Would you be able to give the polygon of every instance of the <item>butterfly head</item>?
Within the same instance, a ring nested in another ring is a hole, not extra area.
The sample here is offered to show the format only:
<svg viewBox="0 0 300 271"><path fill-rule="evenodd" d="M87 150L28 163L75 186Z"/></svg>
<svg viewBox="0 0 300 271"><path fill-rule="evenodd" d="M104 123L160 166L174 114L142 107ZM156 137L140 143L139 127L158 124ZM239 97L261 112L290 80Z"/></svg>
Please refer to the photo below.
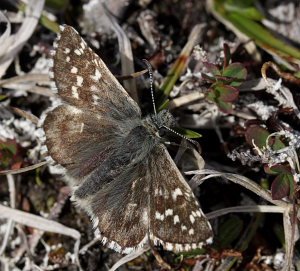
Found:
<svg viewBox="0 0 300 271"><path fill-rule="evenodd" d="M164 127L171 127L175 126L176 122L174 117L173 116L169 111L164 109L164 110L161 111L156 114L158 115L152 116L152 119L154 123L158 130L159 130Z"/></svg>

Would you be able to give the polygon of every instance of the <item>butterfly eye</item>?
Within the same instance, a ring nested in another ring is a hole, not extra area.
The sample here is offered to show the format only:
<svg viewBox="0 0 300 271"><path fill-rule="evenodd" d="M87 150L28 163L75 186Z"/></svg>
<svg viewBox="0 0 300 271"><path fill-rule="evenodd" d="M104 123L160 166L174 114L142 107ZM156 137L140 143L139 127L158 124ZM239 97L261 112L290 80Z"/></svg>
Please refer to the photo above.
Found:
<svg viewBox="0 0 300 271"><path fill-rule="evenodd" d="M164 137L167 133L168 130L164 127L161 127L158 132L158 133L160 137Z"/></svg>

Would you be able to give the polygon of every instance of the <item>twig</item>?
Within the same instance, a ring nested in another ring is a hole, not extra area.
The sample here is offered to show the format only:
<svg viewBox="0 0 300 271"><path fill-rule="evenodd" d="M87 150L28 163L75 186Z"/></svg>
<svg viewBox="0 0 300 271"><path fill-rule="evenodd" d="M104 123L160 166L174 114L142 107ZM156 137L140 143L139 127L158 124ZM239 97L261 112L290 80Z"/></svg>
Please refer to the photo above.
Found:
<svg viewBox="0 0 300 271"><path fill-rule="evenodd" d="M47 161L43 161L45 162L36 163L38 164L33 165L18 169L12 170L4 170L0 171L0 175L13 174L17 174L26 172L37 168L47 164L50 162Z"/></svg>
<svg viewBox="0 0 300 271"><path fill-rule="evenodd" d="M88 249L98 242L102 240L102 238L101 237L97 237L95 238L85 245L79 250L79 254L85 254Z"/></svg>
<svg viewBox="0 0 300 271"><path fill-rule="evenodd" d="M137 72L127 75L116 76L115 74L115 77L119 80L126 80L136 78L148 72L148 70L146 69L138 72Z"/></svg>
<svg viewBox="0 0 300 271"><path fill-rule="evenodd" d="M262 73L264 79L267 80L266 72L269 67L271 67L278 75L286 80L295 84L300 85L300 79L296 77L292 74L291 73L283 72L278 65L271 61L269 61L264 63L261 69L261 73Z"/></svg>
<svg viewBox="0 0 300 271"><path fill-rule="evenodd" d="M38 124L39 120L39 118L38 118L32 114L21 109L15 107L11 107L13 111L14 111L20 115L26 118L27 119L28 119L34 123Z"/></svg>
<svg viewBox="0 0 300 271"><path fill-rule="evenodd" d="M205 97L204 93L196 92L195 92L188 94L174 99L168 104L168 108L171 109L177 108L185 105L196 101L202 99L206 98Z"/></svg>

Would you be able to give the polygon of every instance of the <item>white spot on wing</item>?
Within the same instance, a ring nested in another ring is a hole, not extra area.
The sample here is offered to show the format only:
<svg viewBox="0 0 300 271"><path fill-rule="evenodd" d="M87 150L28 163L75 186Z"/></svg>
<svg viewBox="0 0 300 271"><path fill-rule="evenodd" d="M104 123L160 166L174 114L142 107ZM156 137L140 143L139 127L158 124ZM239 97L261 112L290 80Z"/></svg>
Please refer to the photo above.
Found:
<svg viewBox="0 0 300 271"><path fill-rule="evenodd" d="M77 86L81 87L83 82L83 77L81 76L77 76Z"/></svg>
<svg viewBox="0 0 300 271"><path fill-rule="evenodd" d="M178 251L182 251L183 247L182 248L182 244L175 244L175 250Z"/></svg>
<svg viewBox="0 0 300 271"><path fill-rule="evenodd" d="M191 214L189 217L192 224L195 222L195 219L193 215Z"/></svg>
<svg viewBox="0 0 300 271"><path fill-rule="evenodd" d="M93 228L97 228L98 224L99 224L99 220L98 217L95 217L93 221Z"/></svg>
<svg viewBox="0 0 300 271"><path fill-rule="evenodd" d="M71 90L72 88L72 96L77 99L79 99L79 94L77 90L78 90L78 88L74 86L72 86Z"/></svg>
<svg viewBox="0 0 300 271"><path fill-rule="evenodd" d="M93 80L97 81L101 78L101 74L99 70L97 69L95 69L95 75L90 75L90 76Z"/></svg>
<svg viewBox="0 0 300 271"><path fill-rule="evenodd" d="M163 221L164 219L164 215L159 213L160 212L156 211L155 216L156 219L159 220Z"/></svg>
<svg viewBox="0 0 300 271"><path fill-rule="evenodd" d="M93 100L93 104L96 105L98 105L98 100L100 100L99 96L98 96L94 94L92 96Z"/></svg>
<svg viewBox="0 0 300 271"><path fill-rule="evenodd" d="M179 217L180 216L176 215L174 217L174 226L175 224L180 222Z"/></svg>
<svg viewBox="0 0 300 271"><path fill-rule="evenodd" d="M66 54L68 54L72 51L68 48L64 48L63 52Z"/></svg>
<svg viewBox="0 0 300 271"><path fill-rule="evenodd" d="M94 232L95 237L97 238L101 237L101 235L99 229L97 228Z"/></svg>
<svg viewBox="0 0 300 271"><path fill-rule="evenodd" d="M86 46L84 40L83 42L82 40L80 44L83 50L84 48L85 50Z"/></svg>
<svg viewBox="0 0 300 271"><path fill-rule="evenodd" d="M78 71L78 69L77 68L73 66L71 69L71 73L72 73L76 74Z"/></svg>
<svg viewBox="0 0 300 271"><path fill-rule="evenodd" d="M81 55L82 54L80 50L76 49L75 48L74 53L77 55Z"/></svg>
<svg viewBox="0 0 300 271"><path fill-rule="evenodd" d="M85 123L81 123L80 132L81 134L83 132L84 124ZM97 219L98 219L98 218L97 217Z"/></svg>
<svg viewBox="0 0 300 271"><path fill-rule="evenodd" d="M183 231L187 230L187 228L184 224L183 226L182 224L181 229Z"/></svg>
<svg viewBox="0 0 300 271"><path fill-rule="evenodd" d="M70 62L70 57L68 55L66 58L66 62Z"/></svg>
<svg viewBox="0 0 300 271"><path fill-rule="evenodd" d="M183 194L180 188L176 188L172 194L172 197L174 201L177 199L177 196L183 195Z"/></svg>
<svg viewBox="0 0 300 271"><path fill-rule="evenodd" d="M92 91L97 92L99 91L98 87L94 85L92 85L91 88Z"/></svg>
<svg viewBox="0 0 300 271"><path fill-rule="evenodd" d="M173 209L168 209L165 211L165 215L168 216L172 216L173 214Z"/></svg>
<svg viewBox="0 0 300 271"><path fill-rule="evenodd" d="M189 235L193 235L194 233L194 229L190 229L189 231Z"/></svg>
<svg viewBox="0 0 300 271"><path fill-rule="evenodd" d="M62 25L59 26L60 30L60 31L64 31L65 27Z"/></svg>
<svg viewBox="0 0 300 271"><path fill-rule="evenodd" d="M174 246L173 245L172 243L166 243L166 249L170 251L172 251Z"/></svg>

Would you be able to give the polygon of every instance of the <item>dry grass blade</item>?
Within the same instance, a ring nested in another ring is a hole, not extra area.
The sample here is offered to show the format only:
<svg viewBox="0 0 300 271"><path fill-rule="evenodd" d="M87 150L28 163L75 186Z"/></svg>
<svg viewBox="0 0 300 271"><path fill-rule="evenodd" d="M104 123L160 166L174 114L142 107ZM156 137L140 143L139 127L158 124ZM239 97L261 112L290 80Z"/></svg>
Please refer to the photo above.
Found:
<svg viewBox="0 0 300 271"><path fill-rule="evenodd" d="M121 57L122 70L122 74L131 74L135 73L134 68L133 57L131 45L130 41L126 34L120 26L116 20L108 10L104 4L102 4L104 11L105 9L105 14L109 20L111 24L112 28L115 32L117 36L118 39L119 49ZM133 99L138 103L138 98L136 84L134 80L128 80L124 82L124 86L125 88Z"/></svg>
<svg viewBox="0 0 300 271"><path fill-rule="evenodd" d="M5 53L10 44L10 40L9 37L11 33L11 25L8 19L3 13L4 12L0 11L0 17L1 21L2 21L6 22L7 26L7 27L3 34L1 35L0 40L0 60ZM1 79L1 75L0 77Z"/></svg>
<svg viewBox="0 0 300 271"><path fill-rule="evenodd" d="M41 15L44 5L45 0L33 0L29 1L26 7L26 13L25 11L26 16L21 26L16 34L11 35L6 39L7 41L3 48L1 44L0 53L1 51L0 58L0 79L4 75L7 69L15 57L22 48L27 41L31 36L34 31L37 24ZM8 28L10 28L10 24L8 22ZM6 45L9 44L9 46Z"/></svg>
<svg viewBox="0 0 300 271"><path fill-rule="evenodd" d="M13 111L22 116L30 120L34 123L38 124L39 120L39 118L38 118L32 114L30 113L15 107L11 107Z"/></svg>
<svg viewBox="0 0 300 271"><path fill-rule="evenodd" d="M270 67L280 76L288 81L293 83L296 84L300 85L300 79L296 77L292 74L287 72L283 72L278 65L271 61L269 61L264 63L261 69L261 72L264 79L267 80L266 72L269 67Z"/></svg>
<svg viewBox="0 0 300 271"><path fill-rule="evenodd" d="M120 266L138 257L142 254L148 250L149 250L149 247L146 246L145 248L141 248L135 251L130 254L127 255L122 258L116 263L114 264L112 268L109 269L109 271L113 271L117 270Z"/></svg>
<svg viewBox="0 0 300 271"><path fill-rule="evenodd" d="M49 83L50 81L49 75L47 74L24 74L26 75L22 75L9 78L8 79L0 80L0 86L3 86L15 83L35 82L42 82Z"/></svg>
<svg viewBox="0 0 300 271"><path fill-rule="evenodd" d="M244 212L251 213L249 212L269 213L284 213L286 209L282 207L278 206L260 205L251 205L247 206L239 206L226 208L208 213L205 214L208 219L214 219L214 218L228 214Z"/></svg>
<svg viewBox="0 0 300 271"><path fill-rule="evenodd" d="M44 162L37 163L37 164L22 168L13 170L4 170L0 171L0 175L13 174L17 174L26 172L37 168L47 164L49 163L48 161L44 161Z"/></svg>
<svg viewBox="0 0 300 271"><path fill-rule="evenodd" d="M136 72L132 74L120 76L114 76L119 80L126 80L136 78L148 72L148 70L146 69L138 72Z"/></svg>
<svg viewBox="0 0 300 271"><path fill-rule="evenodd" d="M194 188L205 180L210 178L217 177L222 177L228 180L238 184L253 192L259 196L263 198L273 204L281 207L286 209L284 210L291 210L292 206L292 204L290 204L282 200L273 200L270 192L259 185L253 181L246 177L241 175L229 173L223 173L218 171L205 169L203 170L198 170L186 172L184 173L188 175L193 174L197 174L191 179L190 184L192 188ZM205 177L202 176L205 175L209 175Z"/></svg>
<svg viewBox="0 0 300 271"><path fill-rule="evenodd" d="M7 223L6 231L4 236L0 250L0 254L1 256L4 252L6 248L10 238L11 234L13 231L14 225L14 221L10 219L9 219ZM14 178L12 175L8 174L7 177L8 184L10 196L10 206L13 208L17 207L16 206L16 191Z"/></svg>
<svg viewBox="0 0 300 271"><path fill-rule="evenodd" d="M57 222L35 215L29 213L14 209L1 205L0 206L0 217L13 220L13 221L30 227L39 229L45 231L56 233L64 235L69 236L77 240L79 240L81 235L78 231L72 228L67 227Z"/></svg>

